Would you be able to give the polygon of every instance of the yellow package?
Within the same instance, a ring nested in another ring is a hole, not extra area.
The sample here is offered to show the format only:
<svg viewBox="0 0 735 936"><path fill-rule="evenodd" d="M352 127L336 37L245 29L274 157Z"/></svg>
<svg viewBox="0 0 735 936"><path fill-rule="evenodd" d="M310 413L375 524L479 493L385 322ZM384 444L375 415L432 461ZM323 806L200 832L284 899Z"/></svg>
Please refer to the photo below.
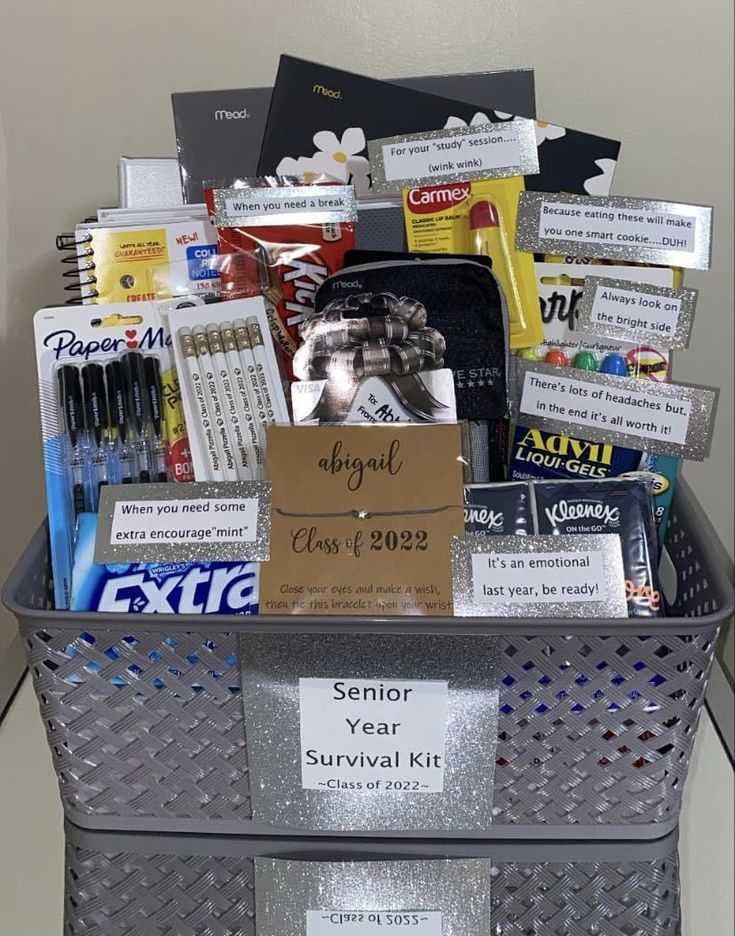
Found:
<svg viewBox="0 0 735 936"><path fill-rule="evenodd" d="M628 267L635 266L649 268L654 268L662 265L646 263L634 263L626 260L581 258L552 254L548 254L544 256L544 263L563 263L580 266L589 264ZM683 284L683 267L670 267L673 277L672 288L681 288ZM583 285L585 276L568 276L562 285ZM615 274L612 270L610 276L614 278ZM564 279L563 275L560 280Z"/></svg>
<svg viewBox="0 0 735 936"><path fill-rule="evenodd" d="M490 257L493 271L507 302L510 333L510 348L517 349L535 346L543 341L543 328L532 254L515 250L515 236L520 192L524 190L524 179L520 176L504 179L456 182L404 190L404 215L409 251L448 254L475 254Z"/></svg>

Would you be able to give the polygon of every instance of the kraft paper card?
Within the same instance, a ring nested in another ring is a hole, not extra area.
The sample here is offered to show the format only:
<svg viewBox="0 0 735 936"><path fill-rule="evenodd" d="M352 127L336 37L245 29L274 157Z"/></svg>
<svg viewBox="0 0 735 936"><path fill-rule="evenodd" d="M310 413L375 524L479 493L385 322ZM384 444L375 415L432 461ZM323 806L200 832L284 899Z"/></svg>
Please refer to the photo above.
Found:
<svg viewBox="0 0 735 936"><path fill-rule="evenodd" d="M457 425L274 427L268 433L266 476L272 484L272 519L270 560L261 564L260 609L261 614L365 615L384 616L417 615L452 615L451 537L463 534L463 498L460 430Z"/></svg>

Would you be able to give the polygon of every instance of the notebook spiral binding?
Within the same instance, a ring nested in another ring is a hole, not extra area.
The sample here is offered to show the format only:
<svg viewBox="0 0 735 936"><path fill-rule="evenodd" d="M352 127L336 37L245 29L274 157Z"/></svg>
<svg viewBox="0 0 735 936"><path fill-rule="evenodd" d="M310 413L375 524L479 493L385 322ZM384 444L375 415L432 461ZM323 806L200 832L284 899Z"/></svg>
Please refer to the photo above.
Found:
<svg viewBox="0 0 735 936"><path fill-rule="evenodd" d="M91 244L93 239L90 233L77 240L77 234L67 233L56 236L56 250L68 253L61 259L61 263L70 269L65 269L62 273L63 278L69 281L63 288L65 292L75 294L65 300L65 304L74 305L82 304L86 300L95 299L99 294L96 288L88 289L97 283L97 278L95 274L94 250Z"/></svg>

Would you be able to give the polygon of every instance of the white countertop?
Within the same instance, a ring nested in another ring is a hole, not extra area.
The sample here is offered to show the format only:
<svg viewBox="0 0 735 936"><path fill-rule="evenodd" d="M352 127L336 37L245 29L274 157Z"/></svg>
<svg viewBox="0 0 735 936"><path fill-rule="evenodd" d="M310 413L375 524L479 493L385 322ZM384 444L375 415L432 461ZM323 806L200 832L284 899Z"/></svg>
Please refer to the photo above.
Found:
<svg viewBox="0 0 735 936"><path fill-rule="evenodd" d="M62 936L63 854L62 813L50 757L30 680L27 676L0 728L0 932L13 936ZM683 918L683 936L731 936L735 933L733 891L733 824L734 801L733 770L706 711L700 726L685 797L680 844Z"/></svg>

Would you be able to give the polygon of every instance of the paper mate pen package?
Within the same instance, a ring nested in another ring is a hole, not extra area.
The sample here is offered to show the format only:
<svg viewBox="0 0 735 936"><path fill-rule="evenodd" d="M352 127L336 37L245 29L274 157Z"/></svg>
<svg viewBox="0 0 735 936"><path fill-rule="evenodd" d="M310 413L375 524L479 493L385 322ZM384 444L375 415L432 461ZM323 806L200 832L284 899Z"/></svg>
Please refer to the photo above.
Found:
<svg viewBox="0 0 735 936"><path fill-rule="evenodd" d="M515 250L515 236L519 195L524 189L524 180L521 176L502 179L456 182L405 190L403 194L405 223L409 250L417 252L451 254L472 254L490 257L492 269L507 304L511 349L533 347L544 339L539 309L532 255Z"/></svg>
<svg viewBox="0 0 735 936"><path fill-rule="evenodd" d="M70 607L72 551L79 516L96 512L101 485L167 480L177 474L172 458L183 462L186 458L184 437L175 440L168 432L167 421L174 391L170 375L168 340L155 303L144 301L132 308L126 304L39 309L34 321L53 574L57 609Z"/></svg>
<svg viewBox="0 0 735 936"><path fill-rule="evenodd" d="M464 485L464 520L466 533L486 535L531 535L534 531L533 519L528 484L499 483Z"/></svg>
<svg viewBox="0 0 735 936"><path fill-rule="evenodd" d="M616 478L599 481L539 482L530 484L534 500L536 527L539 534L553 534L617 533L620 537L625 575L629 616L659 617L664 614L662 593L658 575L658 554L655 526L648 483L644 480Z"/></svg>
<svg viewBox="0 0 735 936"><path fill-rule="evenodd" d="M84 512L78 519L78 532L74 550L71 601L71 609L83 611L141 613L232 614L255 614L258 608L258 562L163 563L159 564L103 565L93 562L98 515Z"/></svg>

